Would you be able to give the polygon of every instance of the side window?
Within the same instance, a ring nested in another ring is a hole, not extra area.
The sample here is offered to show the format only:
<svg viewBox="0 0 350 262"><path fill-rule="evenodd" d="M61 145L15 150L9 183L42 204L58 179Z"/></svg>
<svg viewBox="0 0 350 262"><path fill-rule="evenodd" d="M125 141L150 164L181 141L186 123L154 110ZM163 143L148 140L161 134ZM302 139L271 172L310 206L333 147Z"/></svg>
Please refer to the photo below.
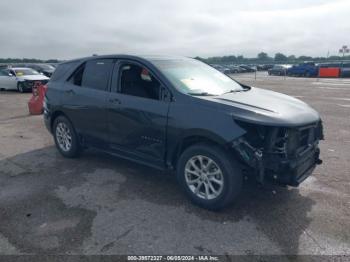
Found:
<svg viewBox="0 0 350 262"><path fill-rule="evenodd" d="M75 71L72 76L68 79L69 82L77 86L81 86L82 82L82 78L84 71L85 67L85 63L81 65L75 70Z"/></svg>
<svg viewBox="0 0 350 262"><path fill-rule="evenodd" d="M67 62L69 63L65 63L58 65L50 79L51 82L60 80L71 67L75 67L77 64L77 62Z"/></svg>
<svg viewBox="0 0 350 262"><path fill-rule="evenodd" d="M160 84L158 80L153 77L149 70L143 67L137 65L131 64L123 64L120 69L120 93L124 94L146 98L152 99L159 100L160 94Z"/></svg>
<svg viewBox="0 0 350 262"><path fill-rule="evenodd" d="M8 76L8 71L5 69L0 69L0 76Z"/></svg>
<svg viewBox="0 0 350 262"><path fill-rule="evenodd" d="M93 60L86 62L85 67L84 71L83 69L81 84L82 86L99 90L107 90L110 76L113 66L114 60L112 59L99 59L97 60Z"/></svg>

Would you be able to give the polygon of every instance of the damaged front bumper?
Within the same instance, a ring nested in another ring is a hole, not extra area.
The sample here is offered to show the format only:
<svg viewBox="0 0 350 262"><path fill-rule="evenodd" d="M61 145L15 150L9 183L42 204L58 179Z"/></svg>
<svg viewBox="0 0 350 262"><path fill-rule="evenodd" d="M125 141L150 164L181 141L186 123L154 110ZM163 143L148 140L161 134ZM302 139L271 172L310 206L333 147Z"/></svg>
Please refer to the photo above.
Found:
<svg viewBox="0 0 350 262"><path fill-rule="evenodd" d="M248 141L249 134L239 138L232 143L232 147L239 158L245 165L250 172L254 174L258 182L263 183L267 180L272 180L280 184L293 186L297 186L309 176L310 176L317 165L322 163L320 156L320 151L318 145L319 140L323 138L322 123L318 123L305 127L289 129L283 128L269 128L262 137L261 147L257 147L256 140L254 145Z"/></svg>

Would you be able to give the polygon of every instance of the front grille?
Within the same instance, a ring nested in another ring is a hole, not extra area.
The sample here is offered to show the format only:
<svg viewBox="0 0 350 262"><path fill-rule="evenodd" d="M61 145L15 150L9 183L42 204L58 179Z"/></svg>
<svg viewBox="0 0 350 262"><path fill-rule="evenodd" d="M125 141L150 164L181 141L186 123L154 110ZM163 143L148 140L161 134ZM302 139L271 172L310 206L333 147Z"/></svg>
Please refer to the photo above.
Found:
<svg viewBox="0 0 350 262"><path fill-rule="evenodd" d="M321 121L311 124L303 126L290 128L286 127L275 127L259 126L243 122L236 120L236 121L246 132L244 137L252 148L260 151L266 155L272 155L281 159L295 158L304 152L320 140L323 140L323 130Z"/></svg>
<svg viewBox="0 0 350 262"><path fill-rule="evenodd" d="M313 124L312 124L295 128L280 128L275 130L272 134L271 143L268 152L281 155L283 157L295 157L303 153L317 142L323 138L322 123L318 122Z"/></svg>

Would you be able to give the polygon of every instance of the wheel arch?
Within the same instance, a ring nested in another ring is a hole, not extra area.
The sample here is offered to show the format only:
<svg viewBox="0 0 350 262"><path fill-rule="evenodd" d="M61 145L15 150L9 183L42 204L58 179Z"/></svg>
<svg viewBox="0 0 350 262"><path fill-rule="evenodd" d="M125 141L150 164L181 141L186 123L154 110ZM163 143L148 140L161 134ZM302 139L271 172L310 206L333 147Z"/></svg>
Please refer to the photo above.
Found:
<svg viewBox="0 0 350 262"><path fill-rule="evenodd" d="M57 119L57 117L62 116L63 116L71 123L73 128L74 128L74 125L73 125L71 120L70 119L63 111L58 110L54 112L53 113L51 117L50 124L50 128L53 132L53 127L55 119Z"/></svg>
<svg viewBox="0 0 350 262"><path fill-rule="evenodd" d="M168 163L172 169L176 170L178 160L183 152L188 148L193 145L202 143L215 145L220 147L226 150L228 149L228 141L216 134L206 130L193 130L185 134L178 139L173 148L169 154L168 159Z"/></svg>

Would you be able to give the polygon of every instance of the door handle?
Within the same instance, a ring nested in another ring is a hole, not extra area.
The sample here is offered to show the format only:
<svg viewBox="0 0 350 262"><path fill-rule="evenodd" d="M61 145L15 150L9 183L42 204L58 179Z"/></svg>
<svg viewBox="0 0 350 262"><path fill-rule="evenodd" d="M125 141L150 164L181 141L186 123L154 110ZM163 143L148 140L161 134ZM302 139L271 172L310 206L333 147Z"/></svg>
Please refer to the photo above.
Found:
<svg viewBox="0 0 350 262"><path fill-rule="evenodd" d="M75 91L72 89L71 89L64 91L68 94L73 95L75 94Z"/></svg>
<svg viewBox="0 0 350 262"><path fill-rule="evenodd" d="M115 104L121 104L121 101L117 98L110 98L109 101L110 103Z"/></svg>

